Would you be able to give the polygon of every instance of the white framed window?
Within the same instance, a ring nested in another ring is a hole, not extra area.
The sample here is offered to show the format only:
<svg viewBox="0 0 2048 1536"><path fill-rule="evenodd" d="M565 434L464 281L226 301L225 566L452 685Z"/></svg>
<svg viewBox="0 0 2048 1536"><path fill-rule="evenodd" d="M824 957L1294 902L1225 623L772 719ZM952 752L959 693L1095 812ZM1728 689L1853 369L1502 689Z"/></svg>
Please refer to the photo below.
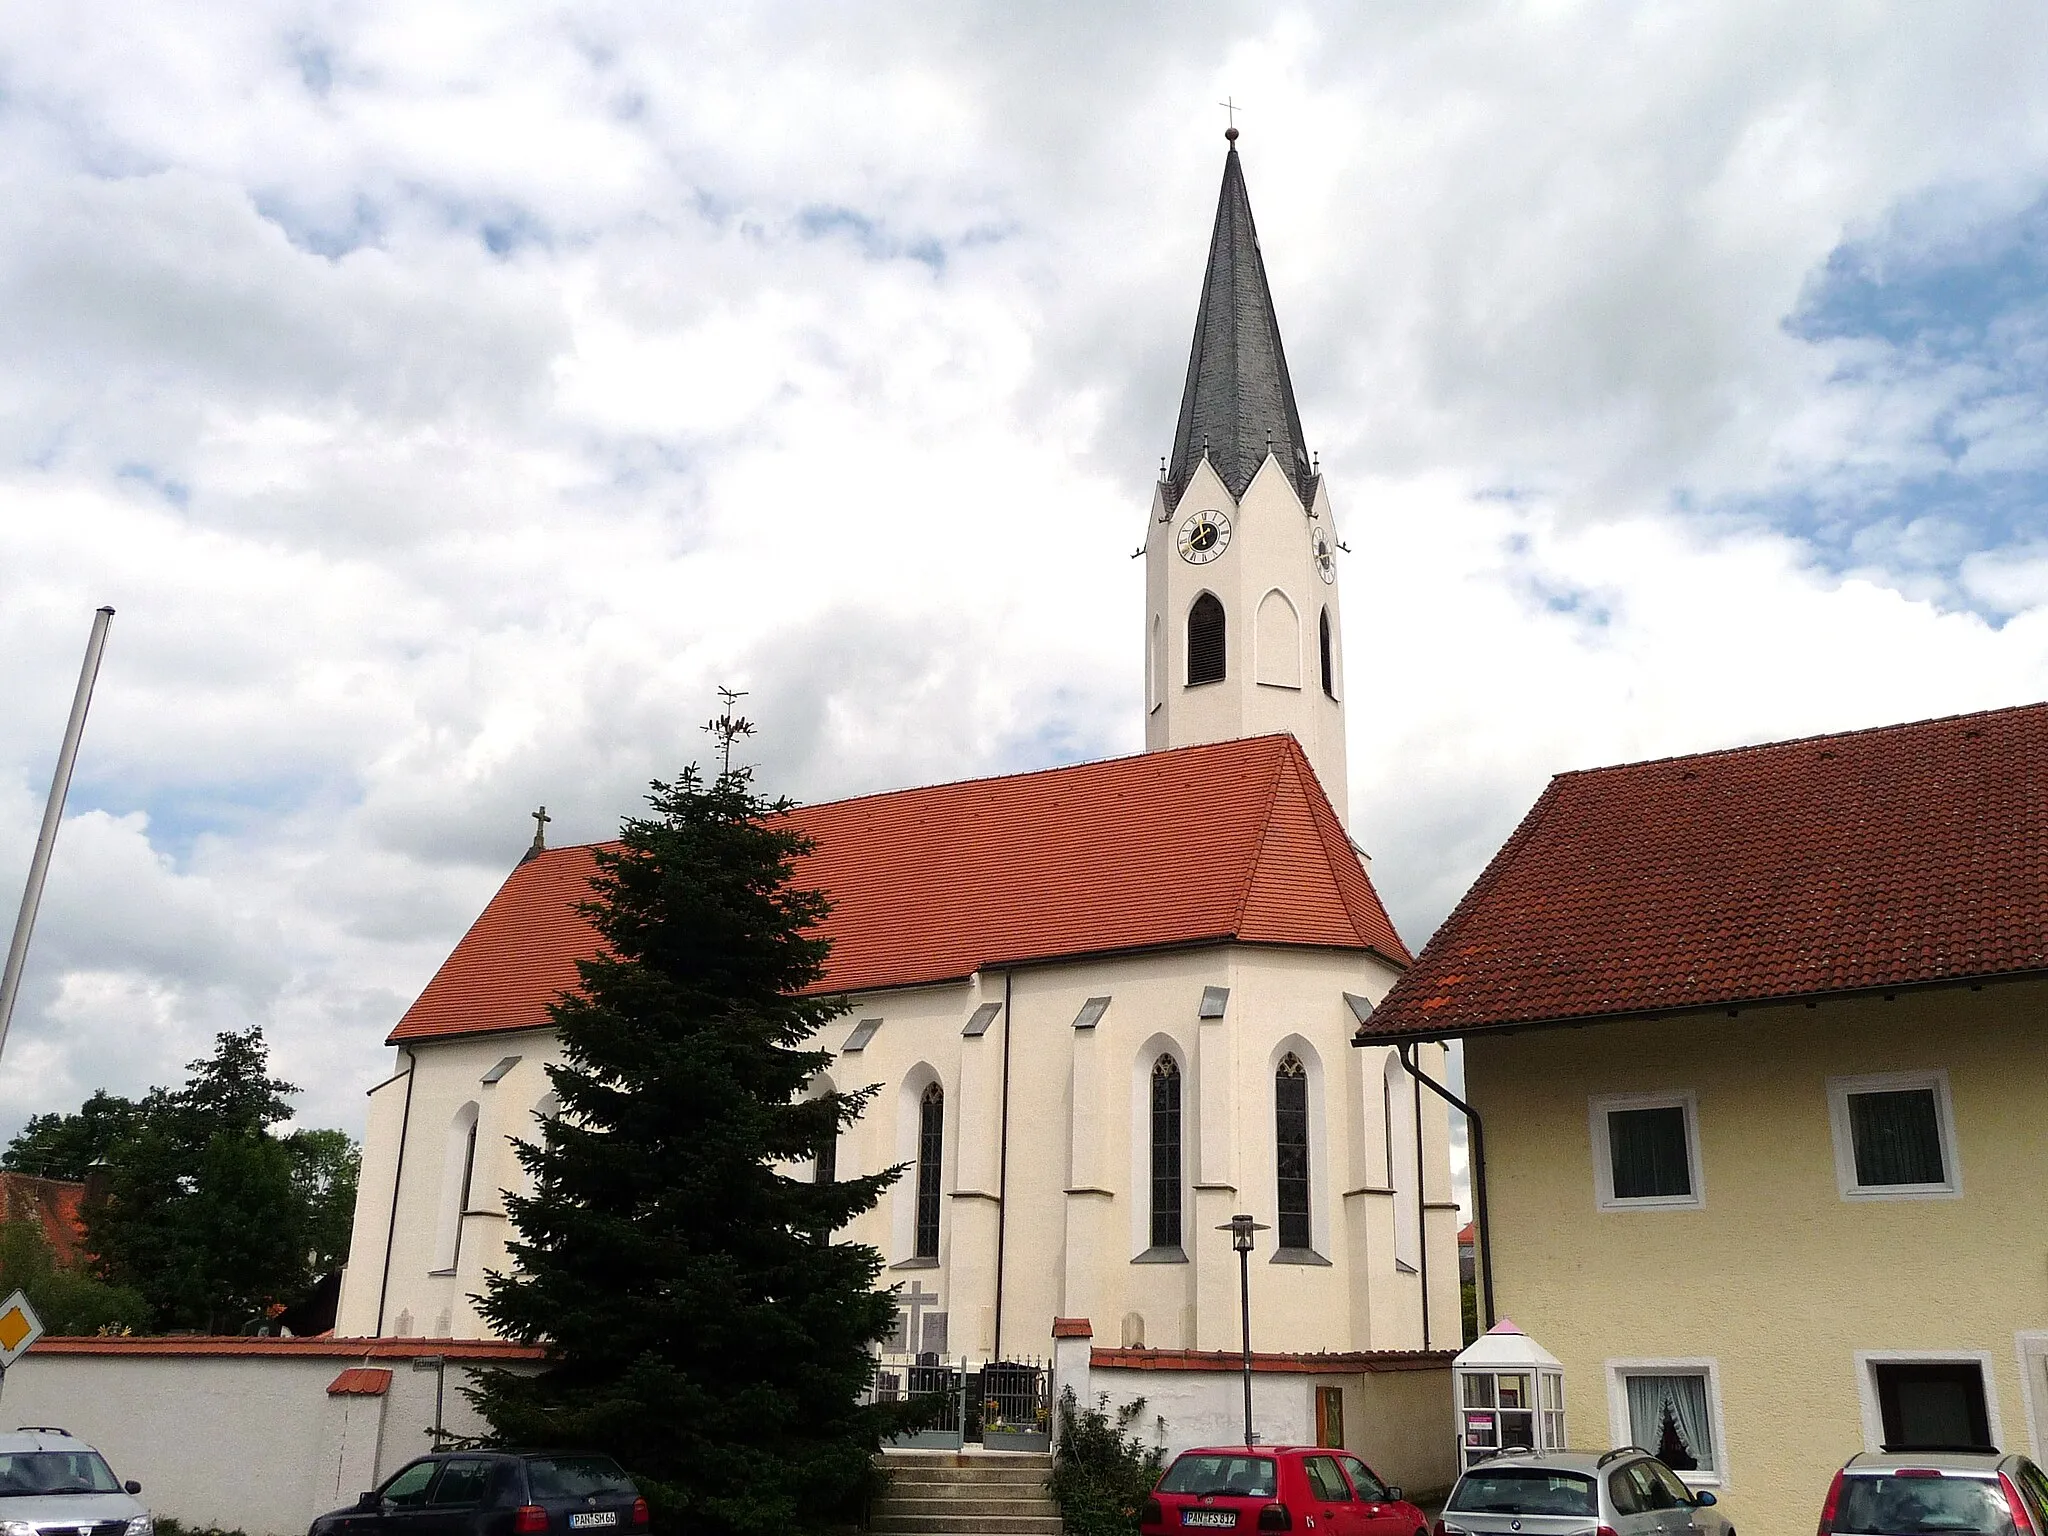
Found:
<svg viewBox="0 0 2048 1536"><path fill-rule="evenodd" d="M1961 1448L1966 1445L1996 1446L2005 1444L1991 1356L1986 1350L1856 1350L1854 1357L1865 1447L1870 1452Z"/></svg>
<svg viewBox="0 0 2048 1536"><path fill-rule="evenodd" d="M1717 1362L1711 1357L1611 1359L1605 1363L1613 1444L1635 1445L1659 1457L1691 1488L1725 1489L1728 1485L1725 1429Z"/></svg>
<svg viewBox="0 0 2048 1536"><path fill-rule="evenodd" d="M1826 1084L1839 1190L1845 1200L1957 1198L1962 1192L1949 1081L1945 1070L1833 1077Z"/></svg>
<svg viewBox="0 0 2048 1536"><path fill-rule="evenodd" d="M1597 1207L1602 1210L1693 1209L1704 1205L1704 1177L1699 1145L1696 1095L1686 1091L1677 1093L1595 1096L1590 1101L1590 1123Z"/></svg>

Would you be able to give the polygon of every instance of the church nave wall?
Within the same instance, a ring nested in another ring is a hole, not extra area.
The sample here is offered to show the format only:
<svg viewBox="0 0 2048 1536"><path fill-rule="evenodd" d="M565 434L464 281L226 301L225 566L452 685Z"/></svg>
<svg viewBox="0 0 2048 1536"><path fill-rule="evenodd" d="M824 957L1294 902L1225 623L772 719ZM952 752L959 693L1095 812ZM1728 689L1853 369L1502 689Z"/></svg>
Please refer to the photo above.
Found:
<svg viewBox="0 0 2048 1536"><path fill-rule="evenodd" d="M531 1030L418 1043L398 1051L398 1074L373 1090L350 1260L345 1274L336 1331L347 1336L484 1337L490 1334L467 1298L482 1289L486 1270L505 1267L509 1227L502 1199L505 1189L526 1187L510 1141L532 1137L536 1112L553 1102L544 1066L560 1057L552 1030Z"/></svg>

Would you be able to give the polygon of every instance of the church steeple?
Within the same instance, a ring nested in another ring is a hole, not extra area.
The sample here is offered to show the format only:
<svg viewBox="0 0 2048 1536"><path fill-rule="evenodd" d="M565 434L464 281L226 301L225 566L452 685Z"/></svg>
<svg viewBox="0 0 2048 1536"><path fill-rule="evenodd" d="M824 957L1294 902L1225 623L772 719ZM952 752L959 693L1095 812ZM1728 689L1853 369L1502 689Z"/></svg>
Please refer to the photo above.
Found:
<svg viewBox="0 0 2048 1536"><path fill-rule="evenodd" d="M1173 452L1155 489L1146 540L1146 744L1152 750L1286 731L1299 739L1340 818L1346 807L1345 691L1337 575L1339 543L1328 491L1306 448L1232 131Z"/></svg>
<svg viewBox="0 0 2048 1536"><path fill-rule="evenodd" d="M1305 506L1312 504L1314 474L1301 426L1232 127L1189 365L1168 472L1169 504L1176 504L1205 453L1233 497L1240 499L1269 452L1276 457Z"/></svg>

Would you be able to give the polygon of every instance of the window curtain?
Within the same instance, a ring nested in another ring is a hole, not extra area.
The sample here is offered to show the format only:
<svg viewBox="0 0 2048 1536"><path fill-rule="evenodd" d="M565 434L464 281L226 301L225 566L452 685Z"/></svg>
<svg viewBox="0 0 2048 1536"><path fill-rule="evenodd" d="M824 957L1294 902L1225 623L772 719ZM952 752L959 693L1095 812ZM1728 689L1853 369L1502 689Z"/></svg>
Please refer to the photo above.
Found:
<svg viewBox="0 0 2048 1536"><path fill-rule="evenodd" d="M1867 1187L1941 1183L1946 1181L1934 1092L1928 1088L1849 1094L1848 1099L1857 1182Z"/></svg>
<svg viewBox="0 0 2048 1536"><path fill-rule="evenodd" d="M1696 1374L1679 1375L1632 1375L1624 1378L1629 1409L1633 1443L1653 1453L1659 1453L1668 1418L1699 1471L1714 1471L1715 1463L1709 1423L1709 1405L1706 1376Z"/></svg>
<svg viewBox="0 0 2048 1536"><path fill-rule="evenodd" d="M1683 1107L1670 1107L1609 1111L1608 1124L1615 1199L1686 1196L1692 1193Z"/></svg>

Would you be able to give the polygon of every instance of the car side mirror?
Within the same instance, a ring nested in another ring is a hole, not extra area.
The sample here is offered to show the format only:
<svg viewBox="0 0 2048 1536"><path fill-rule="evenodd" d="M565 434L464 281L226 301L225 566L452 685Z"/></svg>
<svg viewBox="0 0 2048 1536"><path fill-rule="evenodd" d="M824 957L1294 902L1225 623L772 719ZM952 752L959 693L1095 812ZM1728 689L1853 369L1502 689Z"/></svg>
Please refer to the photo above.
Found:
<svg viewBox="0 0 2048 1536"><path fill-rule="evenodd" d="M381 1500L377 1490L368 1490L360 1494L355 1507L359 1510L368 1510L376 1508Z"/></svg>
<svg viewBox="0 0 2048 1536"><path fill-rule="evenodd" d="M1716 1496L1712 1491L1703 1490L1695 1494L1693 1501L1696 1507L1712 1507L1718 1503Z"/></svg>
<svg viewBox="0 0 2048 1536"><path fill-rule="evenodd" d="M1385 1499L1389 1502L1399 1502L1404 1498L1403 1489L1398 1485L1389 1485L1385 1491Z"/></svg>
<svg viewBox="0 0 2048 1536"><path fill-rule="evenodd" d="M142 1486L139 1481L131 1479L123 1484L124 1492L131 1496L138 1495L142 1492Z"/></svg>

